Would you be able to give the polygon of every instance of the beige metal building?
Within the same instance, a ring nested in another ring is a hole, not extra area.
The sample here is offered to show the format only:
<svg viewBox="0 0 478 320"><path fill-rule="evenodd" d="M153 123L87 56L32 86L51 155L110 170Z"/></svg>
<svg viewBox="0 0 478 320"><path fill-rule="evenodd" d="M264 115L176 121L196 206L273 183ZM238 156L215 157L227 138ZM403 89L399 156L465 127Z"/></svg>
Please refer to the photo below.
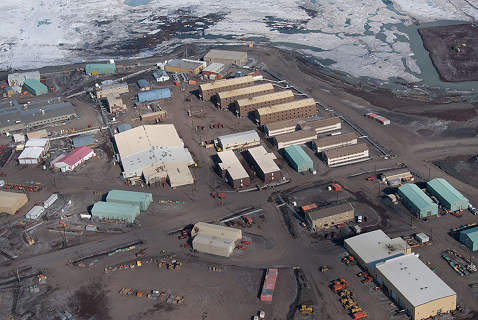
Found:
<svg viewBox="0 0 478 320"><path fill-rule="evenodd" d="M253 148L248 149L246 153L246 159L250 165L255 171L258 177L262 179L266 184L272 182L280 180L282 176L279 168L274 160L277 159L274 153L268 153L266 149L262 146L258 146Z"/></svg>
<svg viewBox="0 0 478 320"><path fill-rule="evenodd" d="M28 201L27 195L22 193L18 193L10 192L0 191L0 213L5 213L13 215L14 214L25 205Z"/></svg>
<svg viewBox="0 0 478 320"><path fill-rule="evenodd" d="M285 120L292 119L296 119L305 118L316 114L317 110L315 101L311 98L306 99L298 100L276 105L265 107L260 108L256 110L256 121L261 125L263 125L272 122Z"/></svg>
<svg viewBox="0 0 478 320"><path fill-rule="evenodd" d="M347 133L343 134L321 138L320 137L313 142L314 148L318 154L326 150L333 149L343 147L349 145L353 145L358 143L358 136L354 133Z"/></svg>
<svg viewBox="0 0 478 320"><path fill-rule="evenodd" d="M235 152L231 150L225 150L227 151L218 152L217 155L220 161L217 166L221 174L230 185L234 188L241 188L250 185L250 179L249 175L237 157Z"/></svg>
<svg viewBox="0 0 478 320"><path fill-rule="evenodd" d="M442 313L448 313L456 309L456 292L453 290L414 254L410 254L397 257L378 264L376 265L377 275L377 282L381 284L385 293L401 307L406 310L407 314L414 320L428 319Z"/></svg>
<svg viewBox="0 0 478 320"><path fill-rule="evenodd" d="M128 84L126 83L117 83L119 84L105 85L104 85L96 89L96 96L98 99L102 99L107 97L108 96L118 96L129 92Z"/></svg>
<svg viewBox="0 0 478 320"><path fill-rule="evenodd" d="M109 112L111 113L115 113L126 112L127 110L127 108L123 101L121 97L119 96L108 95L107 97L106 95L106 100L108 107Z"/></svg>
<svg viewBox="0 0 478 320"><path fill-rule="evenodd" d="M199 234L203 235L207 235L226 239L231 240L235 242L242 240L242 233L241 229L234 228L213 224L201 222L197 222L193 227L191 231L191 236L193 237Z"/></svg>
<svg viewBox="0 0 478 320"><path fill-rule="evenodd" d="M247 116L252 112L260 108L288 102L294 100L294 93L290 90L286 90L284 91L280 91L264 95L254 97L250 98L238 99L236 102L236 112L242 117Z"/></svg>
<svg viewBox="0 0 478 320"><path fill-rule="evenodd" d="M218 80L210 83L201 84L199 87L201 99L205 101L209 100L215 95L219 92L231 90L245 87L253 85L255 80L252 76L246 76L244 77Z"/></svg>
<svg viewBox="0 0 478 320"><path fill-rule="evenodd" d="M274 143L278 149L281 149L291 145L299 145L307 143L313 141L317 139L317 134L312 130L299 130L294 132L277 135L273 137Z"/></svg>
<svg viewBox="0 0 478 320"><path fill-rule="evenodd" d="M247 62L247 52L243 52L235 51L224 50L212 49L204 56L203 60L208 63L221 63L227 65L231 65L244 66Z"/></svg>
<svg viewBox="0 0 478 320"><path fill-rule="evenodd" d="M26 133L28 140L33 139L37 139L48 138L48 132L46 129L43 129L39 130Z"/></svg>
<svg viewBox="0 0 478 320"><path fill-rule="evenodd" d="M301 122L299 125L301 129L311 129L315 130L318 134L320 134L332 131L340 130L341 128L341 119L338 117L331 117L333 118L328 118L312 121Z"/></svg>
<svg viewBox="0 0 478 320"><path fill-rule="evenodd" d="M369 160L369 152L368 147L364 142L359 144L351 145L336 149L327 150L322 153L324 159L329 167L334 167L346 165L351 164L358 162Z"/></svg>
<svg viewBox="0 0 478 320"><path fill-rule="evenodd" d="M168 61L164 67L164 70L168 72L177 73L184 73L196 75L199 74L204 67L204 64L200 62L196 61L187 60L179 59L173 59Z"/></svg>
<svg viewBox="0 0 478 320"><path fill-rule="evenodd" d="M192 243L193 249L199 252L225 257L230 257L235 247L235 243L231 240L204 234L199 234L194 237Z"/></svg>
<svg viewBox="0 0 478 320"><path fill-rule="evenodd" d="M161 121L165 119L167 115L167 113L165 110L161 110L161 111L152 112L144 114L140 116L142 122L143 121Z"/></svg>
<svg viewBox="0 0 478 320"><path fill-rule="evenodd" d="M268 137L272 137L278 135L295 132L297 130L298 122L295 118L291 120L287 120L274 122L269 123L264 126L264 130L266 134Z"/></svg>
<svg viewBox="0 0 478 320"><path fill-rule="evenodd" d="M338 224L349 222L354 220L354 210L353 206L349 202L344 204L334 205L326 207L318 208L314 210L308 211L305 214L305 218L309 226L315 231L323 229L327 229L333 227Z"/></svg>
<svg viewBox="0 0 478 320"><path fill-rule="evenodd" d="M225 108L234 102L239 99L250 98L274 92L274 86L270 83L266 83L264 84L256 85L248 87L240 88L227 91L222 91L217 93L217 100L221 108Z"/></svg>
<svg viewBox="0 0 478 320"><path fill-rule="evenodd" d="M388 171L380 174L380 179L384 182L388 182L392 181L397 180L400 182L405 181L412 181L413 177L411 173L408 169L402 168L404 169L400 169Z"/></svg>

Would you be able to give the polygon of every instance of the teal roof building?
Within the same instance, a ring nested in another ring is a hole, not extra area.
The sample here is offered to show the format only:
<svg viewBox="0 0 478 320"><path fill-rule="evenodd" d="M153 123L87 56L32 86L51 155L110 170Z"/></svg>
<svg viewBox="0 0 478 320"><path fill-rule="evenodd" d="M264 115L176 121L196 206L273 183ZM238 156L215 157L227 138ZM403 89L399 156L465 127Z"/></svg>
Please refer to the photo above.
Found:
<svg viewBox="0 0 478 320"><path fill-rule="evenodd" d="M111 202L104 202L100 201L95 203L91 211L92 216L100 220L119 220L128 222L133 223L135 219L140 213L139 206L127 204Z"/></svg>
<svg viewBox="0 0 478 320"><path fill-rule="evenodd" d="M470 229L466 230L460 232L459 237L460 242L461 242L468 247L471 251L475 251L478 250L478 227L475 227Z"/></svg>
<svg viewBox="0 0 478 320"><path fill-rule="evenodd" d="M292 145L283 149L284 158L288 161L291 167L298 172L306 171L314 168L313 160L310 158L300 145Z"/></svg>
<svg viewBox="0 0 478 320"><path fill-rule="evenodd" d="M147 210L150 204L153 200L151 193L136 192L123 190L111 190L108 194L106 198L106 202L126 204L138 206L142 210Z"/></svg>
<svg viewBox="0 0 478 320"><path fill-rule="evenodd" d="M91 75L98 75L111 74L115 74L116 72L116 66L113 62L113 64L88 64L85 66L85 70L86 74Z"/></svg>
<svg viewBox="0 0 478 320"><path fill-rule="evenodd" d="M39 81L34 79L26 79L23 84L24 89L33 95L37 96L41 95L49 93L48 92L48 87Z"/></svg>
<svg viewBox="0 0 478 320"><path fill-rule="evenodd" d="M443 207L449 210L454 211L458 211L462 209L467 209L469 204L469 200L465 197L457 190L453 186L448 183L448 181L442 178L436 178L429 181L426 186L429 193L437 198Z"/></svg>
<svg viewBox="0 0 478 320"><path fill-rule="evenodd" d="M398 194L401 198L405 206L409 208L420 218L424 218L438 214L438 205L431 200L422 190L412 183L408 183L398 188Z"/></svg>

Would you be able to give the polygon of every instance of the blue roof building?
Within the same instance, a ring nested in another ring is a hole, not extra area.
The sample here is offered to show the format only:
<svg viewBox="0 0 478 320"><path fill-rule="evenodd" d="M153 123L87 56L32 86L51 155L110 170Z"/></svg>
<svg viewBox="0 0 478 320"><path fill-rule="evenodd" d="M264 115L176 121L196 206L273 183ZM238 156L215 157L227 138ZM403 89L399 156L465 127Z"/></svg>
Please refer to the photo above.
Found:
<svg viewBox="0 0 478 320"><path fill-rule="evenodd" d="M127 123L123 123L125 124L120 124L117 128L118 133L120 133L128 130L132 128L133 127L129 124Z"/></svg>
<svg viewBox="0 0 478 320"><path fill-rule="evenodd" d="M139 92L138 94L138 98L139 102L143 102L154 101L162 99L170 98L171 97L171 93L169 88L161 88L163 89L158 89L147 91Z"/></svg>
<svg viewBox="0 0 478 320"><path fill-rule="evenodd" d="M457 211L468 208L469 200L465 197L444 179L442 178L436 178L429 181L426 186L429 193L437 198L444 208L453 211Z"/></svg>
<svg viewBox="0 0 478 320"><path fill-rule="evenodd" d="M470 229L466 230L460 232L459 237L460 242L461 242L467 246L471 251L475 251L478 250L478 227L475 227Z"/></svg>
<svg viewBox="0 0 478 320"><path fill-rule="evenodd" d="M137 81L139 88L142 90L150 90L150 85L148 81L144 79L141 79Z"/></svg>
<svg viewBox="0 0 478 320"><path fill-rule="evenodd" d="M142 210L147 210L150 204L153 200L151 193L136 192L124 190L111 190L108 194L106 198L106 203L120 203L132 205L137 206Z"/></svg>
<svg viewBox="0 0 478 320"><path fill-rule="evenodd" d="M283 149L284 158L288 161L292 168L298 172L306 171L314 168L313 160L310 158L300 145L292 145Z"/></svg>
<svg viewBox="0 0 478 320"><path fill-rule="evenodd" d="M438 215L438 205L431 200L422 190L412 183L408 183L398 188L398 194L402 199L404 204L409 208L420 218L425 218L434 215Z"/></svg>
<svg viewBox="0 0 478 320"><path fill-rule="evenodd" d="M138 205L134 205L125 203L107 202L100 201L95 203L91 211L92 216L100 220L119 220L126 221L130 223L133 223L135 219L140 213L140 209Z"/></svg>
<svg viewBox="0 0 478 320"><path fill-rule="evenodd" d="M79 137L75 137L71 140L73 141L73 145L75 148L83 146L94 146L96 143L96 141L94 137L92 136L77 136Z"/></svg>

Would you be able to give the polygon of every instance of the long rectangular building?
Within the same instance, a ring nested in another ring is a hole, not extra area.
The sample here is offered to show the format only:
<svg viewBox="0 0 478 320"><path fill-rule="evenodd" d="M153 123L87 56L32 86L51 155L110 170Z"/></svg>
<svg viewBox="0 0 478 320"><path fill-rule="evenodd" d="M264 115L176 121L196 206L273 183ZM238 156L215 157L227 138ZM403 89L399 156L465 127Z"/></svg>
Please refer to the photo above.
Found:
<svg viewBox="0 0 478 320"><path fill-rule="evenodd" d="M367 145L363 143L359 144L351 145L336 149L327 150L322 153L325 161L329 167L334 167L346 165L358 162L365 161L369 159L369 150Z"/></svg>
<svg viewBox="0 0 478 320"><path fill-rule="evenodd" d="M226 150L228 151L218 152L217 155L220 161L217 165L222 175L229 184L234 188L240 188L246 186L250 184L250 179L249 175L240 162L235 153L231 150Z"/></svg>
<svg viewBox="0 0 478 320"><path fill-rule="evenodd" d="M237 99L236 104L236 111L241 117L250 115L248 114L260 108L288 102L294 100L294 93L290 90L286 90L284 91L280 91L260 96Z"/></svg>
<svg viewBox="0 0 478 320"><path fill-rule="evenodd" d="M219 146L222 150L226 150L241 149L259 145L260 143L260 138L255 130L248 130L250 131L238 132L218 137L217 141Z"/></svg>
<svg viewBox="0 0 478 320"><path fill-rule="evenodd" d="M266 183L268 183L279 180L282 176L279 168L274 160L277 159L274 153L268 153L266 149L262 146L258 146L247 150L246 156L249 163L254 169L258 177L262 179Z"/></svg>
<svg viewBox="0 0 478 320"><path fill-rule="evenodd" d="M274 88L271 83L262 84L226 91L222 91L217 93L217 100L221 108L227 107L235 101L239 99L249 98L274 92Z"/></svg>
<svg viewBox="0 0 478 320"><path fill-rule="evenodd" d="M469 200L465 197L457 190L444 179L442 178L435 178L428 182L426 186L429 193L437 198L444 208L453 211L457 211L467 209L469 204Z"/></svg>
<svg viewBox="0 0 478 320"><path fill-rule="evenodd" d="M315 231L322 229L327 229L335 226L338 224L349 222L354 220L354 210L353 206L349 202L344 204L334 205L326 207L319 208L315 210L310 210L305 213L305 218L310 227Z"/></svg>
<svg viewBox="0 0 478 320"><path fill-rule="evenodd" d="M291 133L281 134L273 137L274 143L278 149L281 149L293 145L299 145L307 143L317 139L317 134L312 130L299 130Z"/></svg>
<svg viewBox="0 0 478 320"><path fill-rule="evenodd" d="M313 142L314 147L317 153L320 153L327 150L332 149L343 147L349 145L353 145L358 143L358 136L354 133L348 133L332 136L321 138L320 137Z"/></svg>
<svg viewBox="0 0 478 320"><path fill-rule="evenodd" d="M298 172L302 172L313 169L314 165L312 160L303 149L300 145L292 145L284 148L283 152L284 158L288 161L292 168Z"/></svg>
<svg viewBox="0 0 478 320"><path fill-rule="evenodd" d="M317 134L320 134L332 131L340 130L341 128L341 119L338 117L332 117L330 118L326 118L318 120L301 122L299 125L301 129L311 129L315 130Z"/></svg>
<svg viewBox="0 0 478 320"><path fill-rule="evenodd" d="M265 107L260 108L256 110L256 121L261 125L263 125L272 122L285 120L292 119L296 119L305 118L316 114L317 110L315 101L311 98L306 99L297 100L281 104Z"/></svg>
<svg viewBox="0 0 478 320"><path fill-rule="evenodd" d="M264 130L267 136L270 137L287 133L291 133L296 131L297 129L298 124L298 120L294 119L290 120L288 120L273 122L269 123L264 126Z"/></svg>
<svg viewBox="0 0 478 320"><path fill-rule="evenodd" d="M418 186L412 183L408 183L398 188L398 194L402 200L405 205L415 214L420 218L425 218L431 216L436 216L438 213L438 205L431 200Z"/></svg>
<svg viewBox="0 0 478 320"><path fill-rule="evenodd" d="M229 65L233 64L239 66L244 66L247 62L247 52L233 51L226 50L212 49L202 58L208 63L220 63L224 64Z"/></svg>
<svg viewBox="0 0 478 320"><path fill-rule="evenodd" d="M246 76L244 77L218 80L210 83L201 84L199 87L200 95L201 99L205 101L209 100L215 95L219 92L231 90L245 87L250 86L254 84L254 78L251 76Z"/></svg>

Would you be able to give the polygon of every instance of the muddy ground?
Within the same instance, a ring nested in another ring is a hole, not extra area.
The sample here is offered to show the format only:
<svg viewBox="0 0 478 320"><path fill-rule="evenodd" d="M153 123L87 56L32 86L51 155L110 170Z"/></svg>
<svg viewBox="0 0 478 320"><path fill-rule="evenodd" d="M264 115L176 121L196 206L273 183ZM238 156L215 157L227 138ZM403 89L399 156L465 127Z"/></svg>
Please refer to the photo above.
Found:
<svg viewBox="0 0 478 320"><path fill-rule="evenodd" d="M475 187L478 187L478 159L476 155L463 155L459 156L449 157L439 160L435 161L432 163L434 164L447 173L462 181Z"/></svg>

